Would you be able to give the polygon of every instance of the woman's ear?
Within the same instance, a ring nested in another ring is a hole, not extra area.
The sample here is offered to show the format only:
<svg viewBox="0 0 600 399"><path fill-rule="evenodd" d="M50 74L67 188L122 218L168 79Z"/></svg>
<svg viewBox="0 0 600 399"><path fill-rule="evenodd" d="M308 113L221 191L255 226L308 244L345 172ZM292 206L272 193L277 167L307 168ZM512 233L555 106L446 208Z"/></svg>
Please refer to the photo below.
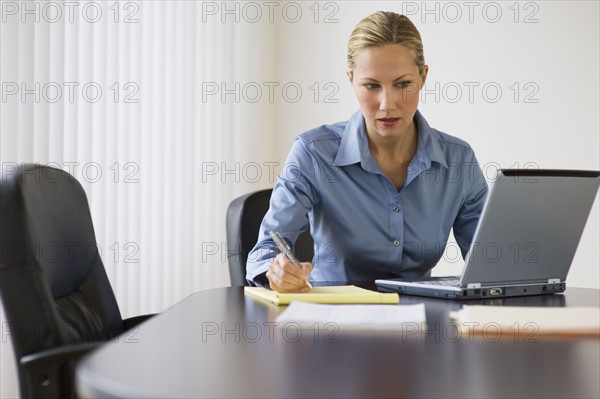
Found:
<svg viewBox="0 0 600 399"><path fill-rule="evenodd" d="M428 65L424 65L423 70L421 74L421 89L425 84L428 72Z"/></svg>
<svg viewBox="0 0 600 399"><path fill-rule="evenodd" d="M347 69L346 72L346 74L348 78L350 83L352 84L353 80L353 73L352 69Z"/></svg>

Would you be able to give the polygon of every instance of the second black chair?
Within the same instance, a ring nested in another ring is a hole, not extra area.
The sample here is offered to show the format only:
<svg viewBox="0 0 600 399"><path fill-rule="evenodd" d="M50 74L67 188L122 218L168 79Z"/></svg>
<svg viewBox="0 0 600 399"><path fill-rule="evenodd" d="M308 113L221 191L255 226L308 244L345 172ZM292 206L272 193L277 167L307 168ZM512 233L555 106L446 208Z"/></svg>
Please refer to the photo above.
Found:
<svg viewBox="0 0 600 399"><path fill-rule="evenodd" d="M248 254L257 243L260 226L269 206L272 189L266 189L246 194L233 200L228 208L226 219L228 261L232 286L248 285L246 278L246 265ZM301 261L311 261L314 254L314 243L309 231L307 228L298 238L295 244L295 253Z"/></svg>

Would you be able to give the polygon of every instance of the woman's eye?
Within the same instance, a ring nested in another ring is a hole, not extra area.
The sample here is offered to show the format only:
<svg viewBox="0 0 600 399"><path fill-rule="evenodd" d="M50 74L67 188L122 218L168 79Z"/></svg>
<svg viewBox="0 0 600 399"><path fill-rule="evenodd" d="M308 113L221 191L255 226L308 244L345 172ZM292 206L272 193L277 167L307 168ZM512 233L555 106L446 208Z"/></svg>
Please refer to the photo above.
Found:
<svg viewBox="0 0 600 399"><path fill-rule="evenodd" d="M399 82L397 83L397 87L402 88L406 88L410 86L412 82L408 81L402 81L404 82Z"/></svg>
<svg viewBox="0 0 600 399"><path fill-rule="evenodd" d="M378 85L374 83L366 83L365 85L364 83L364 87L369 90L377 89Z"/></svg>

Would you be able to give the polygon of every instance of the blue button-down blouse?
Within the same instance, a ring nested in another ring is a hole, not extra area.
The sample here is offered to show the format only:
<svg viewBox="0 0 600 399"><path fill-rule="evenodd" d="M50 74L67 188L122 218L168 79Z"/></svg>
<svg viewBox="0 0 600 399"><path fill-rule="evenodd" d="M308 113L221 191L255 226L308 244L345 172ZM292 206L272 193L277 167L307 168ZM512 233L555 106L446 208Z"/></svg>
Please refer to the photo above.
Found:
<svg viewBox="0 0 600 399"><path fill-rule="evenodd" d="M400 190L384 175L369 150L364 118L359 110L348 121L317 127L297 137L274 187L269 209L262 222L257 244L248 257L246 278L251 281L266 270L279 251L268 234L270 230L276 230L292 244L308 226L315 243L311 281L367 281L379 278L420 276L428 273L442 257L451 229L464 257L469 248L487 193L488 187L472 149L466 142L430 127L418 110L414 118L418 132L418 149L408 168L407 178ZM310 261L297 254L302 261Z"/></svg>

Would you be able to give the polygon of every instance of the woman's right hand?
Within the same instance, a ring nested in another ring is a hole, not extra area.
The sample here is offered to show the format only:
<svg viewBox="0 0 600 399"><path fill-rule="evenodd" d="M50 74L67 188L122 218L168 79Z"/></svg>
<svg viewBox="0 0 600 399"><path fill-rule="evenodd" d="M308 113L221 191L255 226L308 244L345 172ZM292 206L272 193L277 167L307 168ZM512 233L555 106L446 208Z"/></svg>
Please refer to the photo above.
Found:
<svg viewBox="0 0 600 399"><path fill-rule="evenodd" d="M279 253L269 267L266 276L269 280L270 288L277 292L294 293L301 293L308 292L312 289L307 283L307 279L313 268L312 262L300 262L301 268L299 268L291 262L281 253Z"/></svg>

